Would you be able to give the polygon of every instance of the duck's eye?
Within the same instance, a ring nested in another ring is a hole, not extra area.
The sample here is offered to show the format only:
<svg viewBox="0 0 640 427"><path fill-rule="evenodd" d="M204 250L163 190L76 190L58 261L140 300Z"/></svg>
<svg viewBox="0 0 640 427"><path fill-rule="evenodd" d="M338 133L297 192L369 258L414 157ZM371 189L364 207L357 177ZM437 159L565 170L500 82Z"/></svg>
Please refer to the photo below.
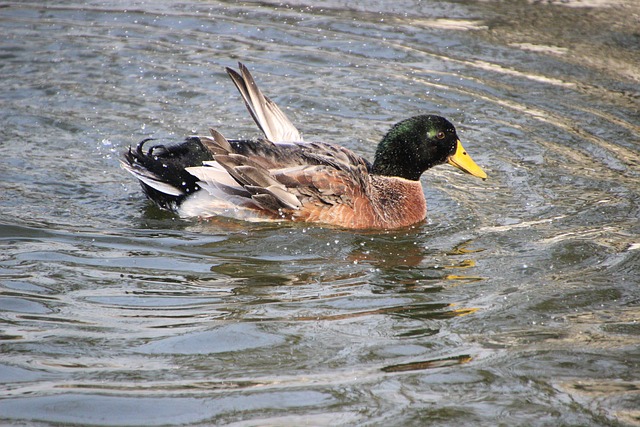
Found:
<svg viewBox="0 0 640 427"><path fill-rule="evenodd" d="M436 138L439 140L441 140L445 138L445 133L441 131L437 133Z"/></svg>

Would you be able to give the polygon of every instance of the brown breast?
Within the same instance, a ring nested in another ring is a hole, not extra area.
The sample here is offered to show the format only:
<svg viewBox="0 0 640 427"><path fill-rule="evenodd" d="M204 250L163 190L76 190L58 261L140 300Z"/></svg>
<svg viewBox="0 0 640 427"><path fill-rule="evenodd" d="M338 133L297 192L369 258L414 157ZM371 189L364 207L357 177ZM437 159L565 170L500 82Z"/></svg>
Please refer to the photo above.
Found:
<svg viewBox="0 0 640 427"><path fill-rule="evenodd" d="M423 221L426 217L426 202L421 183L417 181L412 181L399 178L378 176L372 175L370 185L367 192L359 192L342 203L327 204L319 200L310 200L298 210L292 213L293 219L299 221L324 223L344 228L359 229L392 229L405 227Z"/></svg>

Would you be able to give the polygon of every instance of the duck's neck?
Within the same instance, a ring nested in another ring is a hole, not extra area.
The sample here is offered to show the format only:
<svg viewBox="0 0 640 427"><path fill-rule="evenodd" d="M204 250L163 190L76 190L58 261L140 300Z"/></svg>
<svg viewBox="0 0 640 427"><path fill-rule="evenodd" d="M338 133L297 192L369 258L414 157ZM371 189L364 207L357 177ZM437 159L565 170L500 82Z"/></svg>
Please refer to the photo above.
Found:
<svg viewBox="0 0 640 427"><path fill-rule="evenodd" d="M376 199L379 203L378 210L380 228L389 228L391 229L405 227L421 221L425 219L427 211L426 201L424 196L424 192L420 181L397 179L393 179L383 176L377 176L372 178L376 188Z"/></svg>
<svg viewBox="0 0 640 427"><path fill-rule="evenodd" d="M421 142L421 132L426 132L420 121L413 118L398 123L392 127L379 144L375 154L374 162L372 166L372 173L378 175L399 177L414 181L418 181L426 168L424 160L420 158L421 151L419 146Z"/></svg>
<svg viewBox="0 0 640 427"><path fill-rule="evenodd" d="M387 154L381 153L379 156L377 152L372 168L372 173L376 175L391 177L398 177L413 181L419 181L423 171L416 168L410 168L405 165L387 161ZM392 158L396 156L391 153Z"/></svg>

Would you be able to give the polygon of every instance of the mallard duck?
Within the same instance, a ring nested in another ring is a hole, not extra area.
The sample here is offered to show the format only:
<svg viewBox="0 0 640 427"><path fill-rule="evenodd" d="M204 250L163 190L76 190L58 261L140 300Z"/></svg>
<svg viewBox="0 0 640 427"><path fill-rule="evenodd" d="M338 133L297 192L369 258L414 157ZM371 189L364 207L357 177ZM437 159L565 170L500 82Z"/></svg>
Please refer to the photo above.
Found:
<svg viewBox="0 0 640 427"><path fill-rule="evenodd" d="M409 226L425 220L427 211L426 202L420 178L424 171L439 164L448 163L474 176L484 179L488 176L471 158L462 146L453 125L445 118L435 115L418 115L395 124L378 144L373 164L346 148L326 142L304 142L300 133L278 106L261 92L248 69L240 63L238 72L228 67L226 71L239 91L251 115L266 138L255 140L227 140L220 132L211 129L211 136L192 136L179 144L167 146L158 144L145 148L150 139L146 139L123 154L122 166L139 180L148 198L161 208L176 212L183 217L209 218L219 216L262 221L270 220L318 223L353 229L395 229Z"/></svg>

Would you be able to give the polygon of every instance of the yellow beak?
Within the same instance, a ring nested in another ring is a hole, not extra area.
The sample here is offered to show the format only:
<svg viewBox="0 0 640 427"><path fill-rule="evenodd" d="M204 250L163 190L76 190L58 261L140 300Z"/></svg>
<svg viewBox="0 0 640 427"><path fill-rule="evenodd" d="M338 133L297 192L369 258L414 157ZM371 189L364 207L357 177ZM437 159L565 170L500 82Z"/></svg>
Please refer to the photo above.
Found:
<svg viewBox="0 0 640 427"><path fill-rule="evenodd" d="M472 175L483 179L483 180L487 178L487 174L477 165L467 153L463 147L460 141L458 139L456 150L454 154L448 158L448 163L457 168L463 171Z"/></svg>

